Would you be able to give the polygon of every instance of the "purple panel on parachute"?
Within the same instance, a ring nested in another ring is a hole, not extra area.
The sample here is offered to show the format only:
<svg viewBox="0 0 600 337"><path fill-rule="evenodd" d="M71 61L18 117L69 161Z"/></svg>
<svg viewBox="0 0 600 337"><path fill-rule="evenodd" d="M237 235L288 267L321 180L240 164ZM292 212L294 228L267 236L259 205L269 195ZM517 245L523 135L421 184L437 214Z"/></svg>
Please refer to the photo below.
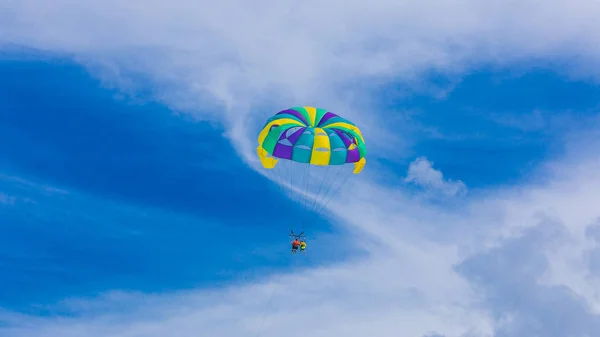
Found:
<svg viewBox="0 0 600 337"><path fill-rule="evenodd" d="M297 111L292 109L288 109L277 113L276 115L285 114L289 114L297 117L306 125L308 125L308 123L304 117L301 113Z"/></svg>
<svg viewBox="0 0 600 337"><path fill-rule="evenodd" d="M338 117L339 116L331 112L326 112L323 116L319 122L317 127L319 127L323 124L328 120L334 117Z"/></svg>
<svg viewBox="0 0 600 337"><path fill-rule="evenodd" d="M360 153L358 149L356 148L357 149L349 150L348 150L347 154L346 163L351 163L358 162L360 159Z"/></svg>
<svg viewBox="0 0 600 337"><path fill-rule="evenodd" d="M293 147L279 143L277 143L274 149L273 153L273 157L284 159L292 159L292 153Z"/></svg>
<svg viewBox="0 0 600 337"><path fill-rule="evenodd" d="M346 149L350 148L349 147L353 142L347 135L340 131L336 129L333 129L339 136L342 140L345 145Z"/></svg>
<svg viewBox="0 0 600 337"><path fill-rule="evenodd" d="M276 145L273 151L273 156L277 158L287 159L291 159L292 155L293 144L286 137L288 129L287 131L282 132Z"/></svg>
<svg viewBox="0 0 600 337"><path fill-rule="evenodd" d="M288 141L289 140L291 144L295 145L299 138L306 129L307 128L303 127L293 133L292 135L288 137Z"/></svg>

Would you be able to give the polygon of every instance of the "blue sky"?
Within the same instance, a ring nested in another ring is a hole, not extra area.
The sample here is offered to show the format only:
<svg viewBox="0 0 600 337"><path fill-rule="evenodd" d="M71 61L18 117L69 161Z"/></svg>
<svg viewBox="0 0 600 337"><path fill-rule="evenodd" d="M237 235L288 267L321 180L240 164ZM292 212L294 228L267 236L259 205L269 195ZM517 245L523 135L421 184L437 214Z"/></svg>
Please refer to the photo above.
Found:
<svg viewBox="0 0 600 337"><path fill-rule="evenodd" d="M48 304L71 295L86 296L115 288L148 291L186 288L239 279L244 272L254 274L288 265L290 260L282 258L281 251L286 250L288 228L273 220L296 214L298 206L281 196L278 188L242 163L229 143L221 137L222 129L175 115L168 108L155 103L134 103L103 87L82 68L68 60L57 59L47 62L25 61L5 61L0 64L2 119L2 143L11 145L2 148L2 192L18 201L2 210L3 225L2 306L24 309L33 304ZM65 192L45 191L48 186ZM326 232L331 228L325 224L319 230ZM24 290L29 294L26 299L21 295Z"/></svg>
<svg viewBox="0 0 600 337"><path fill-rule="evenodd" d="M581 30L583 13L600 13L600 8L578 9L557 1L546 11L516 11L499 1L491 11L469 1L457 3L442 16L435 1L406 4L400 12L393 1L377 0L378 7L349 3L344 14L327 5L258 2L250 9L237 2L206 7L178 0L171 8L112 2L82 5L68 0L58 0L50 8L25 0L0 10L0 64L0 255L0 335L9 337L190 336L279 336L300 321L305 329L297 335L359 337L378 332L378 336L457 337L587 336L600 330L600 297L597 293L599 256L597 192L600 180L597 146L600 90L594 68L600 60L592 46L600 39L593 29ZM256 136L264 120L279 110L302 104L324 106L356 122L364 131L370 155L364 172L352 178L320 214L311 213L260 170L255 157ZM309 253L306 257L290 256L287 234L298 222L308 223ZM297 19L310 12L303 25ZM327 30L316 24L328 20Z"/></svg>
<svg viewBox="0 0 600 337"><path fill-rule="evenodd" d="M399 89L392 87L383 88L381 104L384 109L405 109L411 112L407 124L418 125L409 133L416 143L401 162L404 166L413 160L415 155L425 156L435 162L436 166L449 177L462 180L470 187L475 188L519 182L530 175L537 165L551 158L556 158L564 153L564 134L585 128L586 117L595 116L595 110L600 103L600 88L592 83L568 79L556 73L551 68L539 69L533 67L528 71L516 66L515 68L485 69L457 78L447 78L442 81L433 77L433 85L449 92L441 96L427 92L398 97ZM475 156L478 160L473 162Z"/></svg>

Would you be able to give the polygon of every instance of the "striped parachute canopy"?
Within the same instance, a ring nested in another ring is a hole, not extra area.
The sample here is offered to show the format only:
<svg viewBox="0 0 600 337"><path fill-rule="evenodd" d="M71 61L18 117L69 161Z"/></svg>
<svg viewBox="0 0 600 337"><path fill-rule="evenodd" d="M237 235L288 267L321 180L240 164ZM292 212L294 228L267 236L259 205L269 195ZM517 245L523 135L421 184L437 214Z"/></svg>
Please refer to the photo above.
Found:
<svg viewBox="0 0 600 337"><path fill-rule="evenodd" d="M268 170L280 184L294 190L298 196L299 200L308 210L319 213L324 210L329 200L345 182L350 175L360 173L364 168L366 161L366 149L364 139L359 128L352 122L324 109L306 106L290 108L279 112L267 120L258 137L257 153L263 167Z"/></svg>
<svg viewBox="0 0 600 337"><path fill-rule="evenodd" d="M259 146L257 150L262 163L265 168L270 169L274 167L279 159L284 159L296 162L322 166L354 163L354 174L361 172L366 162L365 158L366 150L363 137L359 129L351 122L327 110L310 107L296 107L279 112L267 121L258 138Z"/></svg>

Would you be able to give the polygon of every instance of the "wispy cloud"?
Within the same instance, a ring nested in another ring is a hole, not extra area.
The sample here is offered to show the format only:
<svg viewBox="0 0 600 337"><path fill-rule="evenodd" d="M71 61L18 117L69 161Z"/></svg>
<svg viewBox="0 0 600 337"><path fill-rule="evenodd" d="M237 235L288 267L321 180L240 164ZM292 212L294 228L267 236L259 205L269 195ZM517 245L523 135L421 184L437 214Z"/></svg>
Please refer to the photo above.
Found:
<svg viewBox="0 0 600 337"><path fill-rule="evenodd" d="M0 187L6 191L4 192L0 191L0 204L11 206L14 206L18 204L35 204L38 196L61 196L69 193L65 190L52 187L46 184L37 184L32 182L15 176L0 174Z"/></svg>
<svg viewBox="0 0 600 337"><path fill-rule="evenodd" d="M456 181L444 179L442 172L433 168L433 163L428 160L424 157L419 157L410 163L405 181L406 182L412 183L427 189L432 189L441 193L447 196L453 196L465 194L467 191L466 185L461 181Z"/></svg>
<svg viewBox="0 0 600 337"><path fill-rule="evenodd" d="M333 266L310 270L298 269L292 274L270 276L264 283L223 289L160 295L110 295L73 306L66 303L62 310L73 310L78 317L63 319L3 316L10 326L3 331L8 336L148 336L201 334L227 336L260 332L262 336L277 336L299 322L307 322L297 334L363 336L377 329L379 336L396 336L399 328L409 336L421 336L434 331L445 336L520 336L524 333L547 333L551 336L561 336L558 332L577 331L590 334L596 331L598 318L592 309L600 302L594 295L587 293L594 281L583 277L588 265L569 262L570 270L559 269L574 256L583 261L587 228L599 217L600 213L591 198L600 185L595 163L588 162L584 170L571 166L554 167L552 183L486 192L486 197L471 201L470 213L460 215L453 212L434 211L415 204L400 191L388 190L336 205L336 212L359 232L356 244L370 250L369 256ZM560 316L562 330L553 331L541 328ZM573 305L578 315L563 315L563 305ZM573 254L556 254L566 248L577 249ZM375 196L377 203L368 200Z"/></svg>
<svg viewBox="0 0 600 337"><path fill-rule="evenodd" d="M73 55L109 82L131 93L152 83L154 95L177 109L191 111L198 117L217 120L230 126L229 133L238 148L248 155L254 147L247 145L255 126L274 109L305 103L334 108L364 126L366 135L381 135L370 139L370 146L385 146L388 142L380 137L387 131L382 115L364 112L370 106L368 98L361 96L365 86L348 85L359 80L363 83L378 84L386 81L419 82L421 71L437 70L457 75L475 66L492 63L502 65L528 59L544 58L550 62L585 55L582 62L589 65L597 62L599 55L592 42L599 38L595 18L600 9L596 4L553 1L541 7L534 1L521 2L516 8L497 0L482 6L475 1L440 2L435 0L416 3L381 0L368 5L358 2L256 2L251 6L235 0L209 5L187 1L178 1L176 6L163 6L159 0L141 3L116 1L92 2L61 0L48 4L33 0L4 3L0 40ZM226 108L227 113L212 113L218 105ZM265 113L248 114L254 105ZM589 76L589 70L579 74Z"/></svg>

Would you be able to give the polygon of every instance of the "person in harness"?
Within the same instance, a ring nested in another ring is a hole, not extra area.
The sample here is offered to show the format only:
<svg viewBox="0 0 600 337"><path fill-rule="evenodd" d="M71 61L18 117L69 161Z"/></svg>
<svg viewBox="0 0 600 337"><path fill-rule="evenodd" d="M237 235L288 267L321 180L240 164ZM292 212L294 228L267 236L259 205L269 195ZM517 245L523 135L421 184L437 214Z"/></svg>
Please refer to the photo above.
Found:
<svg viewBox="0 0 600 337"><path fill-rule="evenodd" d="M306 244L305 240L303 239L300 243L300 251L304 254L306 254L305 250L307 245Z"/></svg>
<svg viewBox="0 0 600 337"><path fill-rule="evenodd" d="M298 248L300 245L301 244L299 240L297 239L299 238L295 238L293 242L292 243L292 253L297 253Z"/></svg>
<svg viewBox="0 0 600 337"><path fill-rule="evenodd" d="M302 232L298 235L294 234L293 229L289 235L291 239L292 237L294 241L291 241L292 249L291 253L292 252L293 254L297 253L299 247L301 251L301 252L305 253L306 245L305 239L304 232Z"/></svg>

